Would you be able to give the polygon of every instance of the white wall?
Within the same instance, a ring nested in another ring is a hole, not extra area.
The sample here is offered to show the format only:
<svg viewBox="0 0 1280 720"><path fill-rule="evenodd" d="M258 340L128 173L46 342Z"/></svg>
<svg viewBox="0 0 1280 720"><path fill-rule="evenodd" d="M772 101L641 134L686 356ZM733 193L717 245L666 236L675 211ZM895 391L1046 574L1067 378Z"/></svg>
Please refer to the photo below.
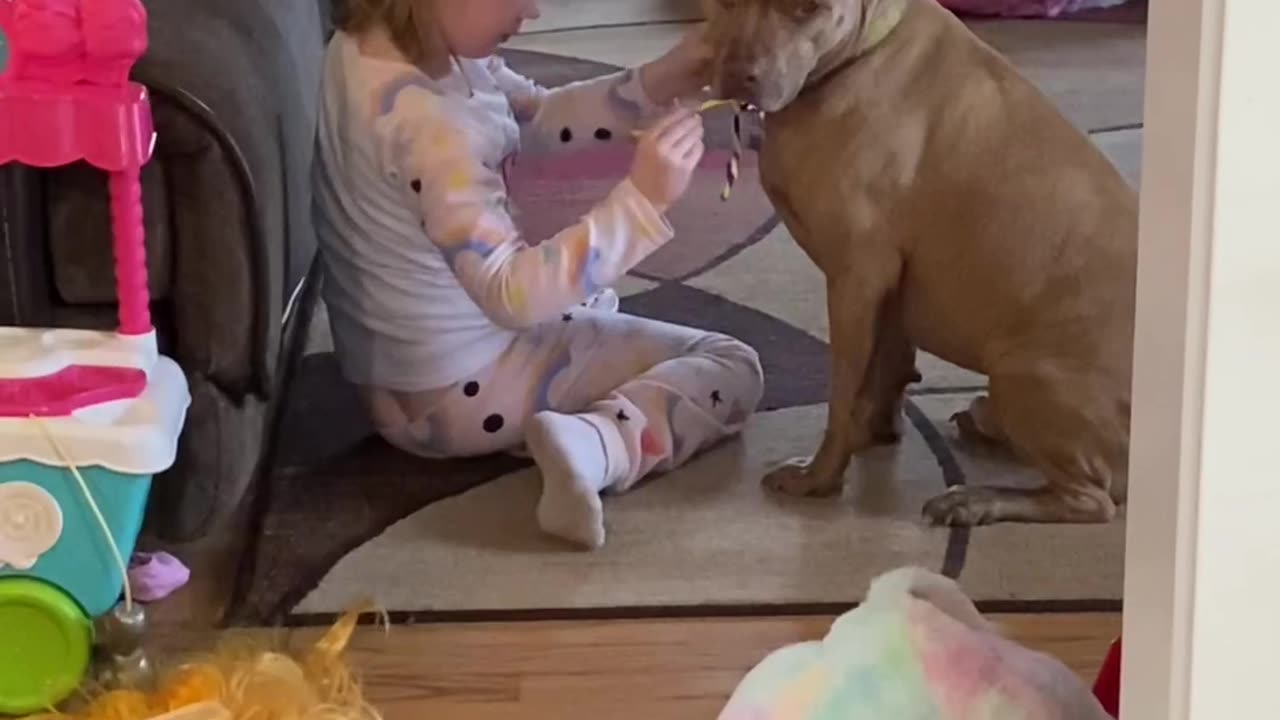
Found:
<svg viewBox="0 0 1280 720"><path fill-rule="evenodd" d="M1280 385L1270 377L1280 369L1280 183L1280 44L1273 33L1280 27L1280 4L1270 0L1153 0L1149 43L1142 229L1125 620L1125 679L1122 714L1125 720L1166 720L1280 717L1280 698L1271 684L1278 669L1280 574L1280 467L1274 458L1280 446Z"/></svg>

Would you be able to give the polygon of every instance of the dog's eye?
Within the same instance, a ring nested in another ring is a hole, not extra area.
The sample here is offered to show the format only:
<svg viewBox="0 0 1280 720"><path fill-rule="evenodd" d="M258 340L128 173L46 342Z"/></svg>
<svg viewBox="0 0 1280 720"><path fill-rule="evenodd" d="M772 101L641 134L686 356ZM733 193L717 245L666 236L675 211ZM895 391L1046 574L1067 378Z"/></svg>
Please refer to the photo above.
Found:
<svg viewBox="0 0 1280 720"><path fill-rule="evenodd" d="M804 20L812 18L826 8L827 4L822 0L794 0L792 7L793 14L796 18Z"/></svg>

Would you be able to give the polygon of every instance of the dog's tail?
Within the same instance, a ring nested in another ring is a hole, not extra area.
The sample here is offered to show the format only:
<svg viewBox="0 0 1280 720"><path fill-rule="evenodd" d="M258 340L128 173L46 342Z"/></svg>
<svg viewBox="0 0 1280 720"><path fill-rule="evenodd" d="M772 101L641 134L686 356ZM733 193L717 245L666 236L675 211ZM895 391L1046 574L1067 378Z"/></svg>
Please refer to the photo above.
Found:
<svg viewBox="0 0 1280 720"><path fill-rule="evenodd" d="M937 573L917 567L910 566L891 571L880 576L872 582L865 604L869 606L886 606L901 605L904 599L909 598L928 602L942 612L972 629L985 632L993 631L993 626L981 615L972 601L956 581Z"/></svg>

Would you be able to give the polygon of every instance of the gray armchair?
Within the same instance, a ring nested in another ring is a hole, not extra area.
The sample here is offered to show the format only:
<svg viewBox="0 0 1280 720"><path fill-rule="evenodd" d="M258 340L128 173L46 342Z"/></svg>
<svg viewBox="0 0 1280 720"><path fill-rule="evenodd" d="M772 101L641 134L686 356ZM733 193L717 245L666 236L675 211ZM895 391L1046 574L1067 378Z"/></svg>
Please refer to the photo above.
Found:
<svg viewBox="0 0 1280 720"><path fill-rule="evenodd" d="M315 241L311 218L310 172L324 39L327 33L327 3L308 0L148 0L150 49L134 70L134 79L150 87L158 139L155 156L142 175L153 312L163 352L174 358L186 372L194 397L174 468L156 480L147 522L156 533L170 540L190 540L205 534L236 507L270 460L275 421L315 296ZM8 165L0 170L0 267L0 324L111 328L116 318L105 177L85 165L43 171Z"/></svg>

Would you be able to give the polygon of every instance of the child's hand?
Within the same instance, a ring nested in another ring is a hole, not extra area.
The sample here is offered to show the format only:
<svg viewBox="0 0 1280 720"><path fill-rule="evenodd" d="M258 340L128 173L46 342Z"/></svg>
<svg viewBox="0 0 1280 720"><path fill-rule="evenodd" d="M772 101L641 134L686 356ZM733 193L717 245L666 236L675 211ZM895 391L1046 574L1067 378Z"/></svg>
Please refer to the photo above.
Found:
<svg viewBox="0 0 1280 720"><path fill-rule="evenodd" d="M705 152L703 120L694 108L680 107L661 119L651 128L640 135L630 176L632 183L653 205L660 213L665 213L687 190L694 170Z"/></svg>

